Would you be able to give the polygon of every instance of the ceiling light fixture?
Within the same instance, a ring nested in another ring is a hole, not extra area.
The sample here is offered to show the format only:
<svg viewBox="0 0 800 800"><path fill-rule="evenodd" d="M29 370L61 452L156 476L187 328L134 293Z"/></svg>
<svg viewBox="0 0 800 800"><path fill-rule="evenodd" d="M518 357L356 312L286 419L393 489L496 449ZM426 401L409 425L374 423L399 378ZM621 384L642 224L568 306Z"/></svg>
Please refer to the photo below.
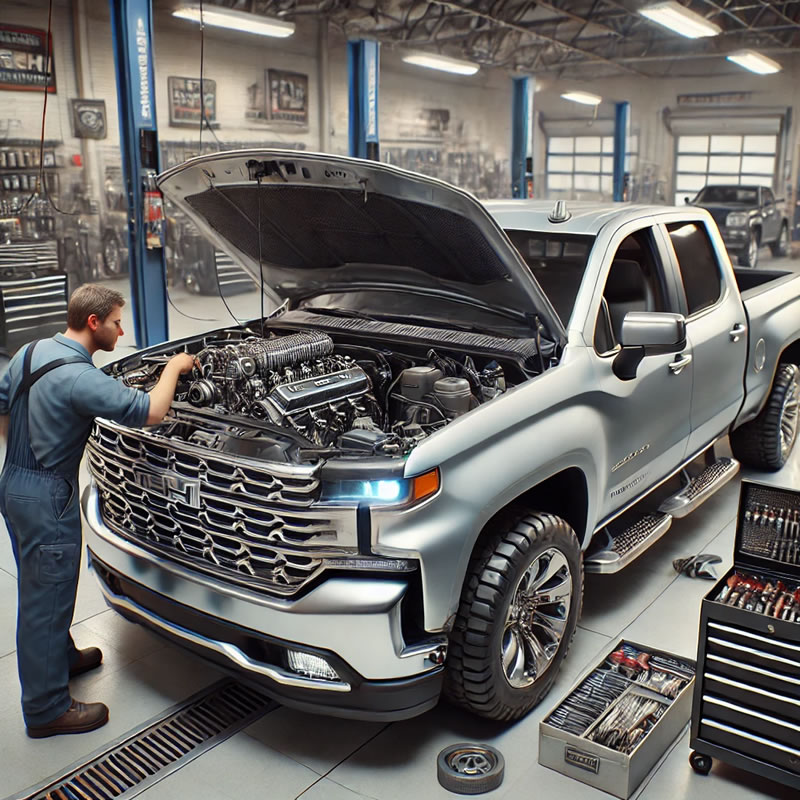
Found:
<svg viewBox="0 0 800 800"><path fill-rule="evenodd" d="M435 54L419 53L410 53L402 56L402 60L407 63L423 67L461 75L473 75L479 71L479 65L473 63Z"/></svg>
<svg viewBox="0 0 800 800"><path fill-rule="evenodd" d="M585 105L598 106L602 101L602 97L590 93L579 91L574 91L561 94L562 98Z"/></svg>
<svg viewBox="0 0 800 800"><path fill-rule="evenodd" d="M782 70L782 66L777 62L753 50L743 50L731 54L726 57L729 61L733 62L750 71L759 74L773 74Z"/></svg>
<svg viewBox="0 0 800 800"><path fill-rule="evenodd" d="M722 31L719 26L693 11L671 0L640 9L639 13L652 21L669 29L685 37L694 39L719 35Z"/></svg>
<svg viewBox="0 0 800 800"><path fill-rule="evenodd" d="M222 7L205 5L202 13L203 23L206 25L260 35L283 38L291 36L295 31L294 23L246 12L239 11ZM200 5L181 5L173 11L173 16L200 24L201 20Z"/></svg>

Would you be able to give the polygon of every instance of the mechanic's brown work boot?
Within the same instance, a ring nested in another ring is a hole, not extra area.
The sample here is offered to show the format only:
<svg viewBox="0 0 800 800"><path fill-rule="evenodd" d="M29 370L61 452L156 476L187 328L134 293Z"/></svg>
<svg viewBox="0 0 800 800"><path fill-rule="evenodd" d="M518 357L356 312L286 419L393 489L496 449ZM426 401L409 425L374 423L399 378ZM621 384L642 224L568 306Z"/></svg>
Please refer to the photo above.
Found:
<svg viewBox="0 0 800 800"><path fill-rule="evenodd" d="M78 650L78 660L69 668L69 677L70 679L98 667L102 662L103 655L101 650L96 647L90 647L82 650Z"/></svg>
<svg viewBox="0 0 800 800"><path fill-rule="evenodd" d="M44 725L33 727L27 727L27 735L32 738L43 738L63 734L71 734L87 732L101 727L108 721L109 715L107 706L102 703L90 703L86 704L73 699L70 708L56 719Z"/></svg>

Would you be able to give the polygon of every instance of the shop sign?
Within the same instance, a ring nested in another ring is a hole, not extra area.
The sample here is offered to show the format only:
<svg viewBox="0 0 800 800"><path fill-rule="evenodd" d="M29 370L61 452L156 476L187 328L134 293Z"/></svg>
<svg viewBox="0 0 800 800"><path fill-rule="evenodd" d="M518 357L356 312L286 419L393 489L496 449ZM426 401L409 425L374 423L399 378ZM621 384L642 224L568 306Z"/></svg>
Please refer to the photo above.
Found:
<svg viewBox="0 0 800 800"><path fill-rule="evenodd" d="M688 106L731 105L741 104L749 102L752 96L751 92L743 91L745 92L729 92L680 94L676 97L678 106Z"/></svg>
<svg viewBox="0 0 800 800"><path fill-rule="evenodd" d="M48 33L43 30L4 25L0 25L0 90L40 90L46 86L49 93L56 93L55 70L51 35L49 41L49 66L48 62Z"/></svg>
<svg viewBox="0 0 800 800"><path fill-rule="evenodd" d="M71 99L71 105L74 133L77 138L103 139L107 137L106 122L105 100L82 99Z"/></svg>
<svg viewBox="0 0 800 800"><path fill-rule="evenodd" d="M195 78L169 76L168 82L170 126L194 126L199 125L201 118L201 81ZM216 121L216 84L214 80L204 78L202 84L206 121L213 128L219 127Z"/></svg>
<svg viewBox="0 0 800 800"><path fill-rule="evenodd" d="M308 75L273 69L267 69L266 81L268 90L268 120L279 122L288 122L306 126L308 122Z"/></svg>

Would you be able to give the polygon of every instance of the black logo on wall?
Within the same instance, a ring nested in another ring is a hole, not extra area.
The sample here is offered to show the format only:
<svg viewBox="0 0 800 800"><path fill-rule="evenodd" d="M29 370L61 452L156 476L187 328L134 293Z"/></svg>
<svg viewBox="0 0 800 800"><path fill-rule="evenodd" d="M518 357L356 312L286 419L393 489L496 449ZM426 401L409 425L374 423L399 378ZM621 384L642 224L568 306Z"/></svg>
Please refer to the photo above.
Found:
<svg viewBox="0 0 800 800"><path fill-rule="evenodd" d="M74 133L76 138L103 139L107 137L105 100L72 99L71 104Z"/></svg>
<svg viewBox="0 0 800 800"><path fill-rule="evenodd" d="M47 62L48 44L47 31L0 24L0 89L11 90L41 90L46 84L48 93L56 93L54 58L52 46L52 35L50 39L50 49L49 70Z"/></svg>

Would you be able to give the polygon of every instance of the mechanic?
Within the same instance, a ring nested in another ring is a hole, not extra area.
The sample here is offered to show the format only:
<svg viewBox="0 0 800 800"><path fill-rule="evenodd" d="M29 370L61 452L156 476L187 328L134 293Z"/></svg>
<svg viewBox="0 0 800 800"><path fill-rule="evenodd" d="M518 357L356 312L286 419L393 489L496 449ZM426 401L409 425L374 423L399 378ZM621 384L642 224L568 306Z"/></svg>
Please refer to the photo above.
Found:
<svg viewBox="0 0 800 800"><path fill-rule="evenodd" d="M68 679L101 665L102 653L96 646L78 650L70 634L78 581L82 532L79 509L77 476L80 462L95 416L110 419L131 427L159 422L170 408L179 375L192 369L194 358L185 352L174 356L165 366L159 380L149 394L123 385L93 365L92 356L97 350L112 351L123 332L121 322L122 294L98 285L86 284L77 289L69 299L66 332L28 345L15 355L0 382L0 413L8 430L5 462L0 479L0 508L10 535L18 572L17 660L22 693L22 708L28 736L35 738L94 730L108 721L108 708L102 703L83 703L71 698Z"/></svg>

